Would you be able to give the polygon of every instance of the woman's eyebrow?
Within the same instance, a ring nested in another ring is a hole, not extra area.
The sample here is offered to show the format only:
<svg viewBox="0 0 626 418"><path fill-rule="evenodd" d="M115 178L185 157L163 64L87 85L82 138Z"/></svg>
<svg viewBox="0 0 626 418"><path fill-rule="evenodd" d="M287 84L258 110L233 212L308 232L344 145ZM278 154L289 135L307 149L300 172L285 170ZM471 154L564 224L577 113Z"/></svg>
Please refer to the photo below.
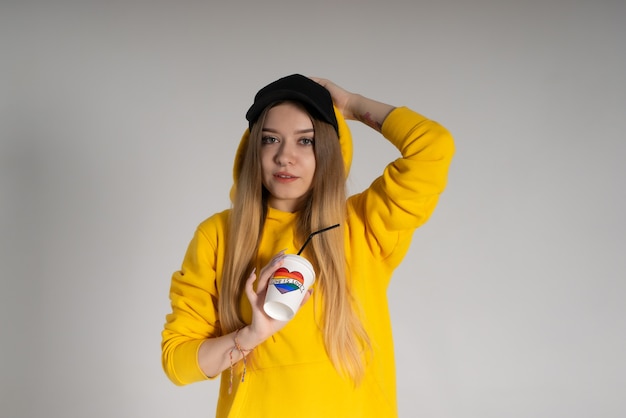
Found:
<svg viewBox="0 0 626 418"><path fill-rule="evenodd" d="M309 133L314 132L314 129L312 128L309 128L300 130L293 131L297 134ZM278 133L279 133L279 131L271 128L265 128L265 126L262 130L263 132Z"/></svg>

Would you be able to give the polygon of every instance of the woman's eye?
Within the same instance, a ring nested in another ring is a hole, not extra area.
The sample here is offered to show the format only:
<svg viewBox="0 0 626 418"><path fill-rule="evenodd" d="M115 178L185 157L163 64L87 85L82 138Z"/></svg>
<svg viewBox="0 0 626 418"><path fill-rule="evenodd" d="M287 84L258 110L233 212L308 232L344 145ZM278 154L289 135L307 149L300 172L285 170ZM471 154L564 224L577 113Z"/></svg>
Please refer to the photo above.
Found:
<svg viewBox="0 0 626 418"><path fill-rule="evenodd" d="M269 144L277 142L277 138L269 136L263 136L262 139L262 143L265 144Z"/></svg>
<svg viewBox="0 0 626 418"><path fill-rule="evenodd" d="M314 143L314 139L312 138L302 138L301 141L302 144L307 145L313 145Z"/></svg>

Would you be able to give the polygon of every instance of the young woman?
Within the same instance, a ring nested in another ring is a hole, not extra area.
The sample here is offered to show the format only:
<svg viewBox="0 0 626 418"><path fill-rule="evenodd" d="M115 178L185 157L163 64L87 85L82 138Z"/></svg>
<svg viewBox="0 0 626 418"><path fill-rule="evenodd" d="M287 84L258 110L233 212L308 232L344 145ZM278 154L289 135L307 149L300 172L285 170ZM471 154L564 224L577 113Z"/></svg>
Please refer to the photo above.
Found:
<svg viewBox="0 0 626 418"><path fill-rule="evenodd" d="M178 386L222 376L217 411L217 417L397 417L393 343L386 291L393 272L407 252L414 230L429 219L445 186L454 147L452 137L444 127L405 107L395 107L347 91L324 79L314 79L295 74L279 79L260 90L246 115L249 125L236 152L231 208L210 217L198 226L179 271L173 274L170 293L172 312L167 315L162 337L163 369ZM317 277L295 317L288 322L276 321L264 313L263 303L270 276L281 266L284 253L297 253L311 232L336 224L340 226L314 236L301 254L313 264ZM346 180L352 157L352 138L345 119L360 121L383 134L401 153L365 191L346 198Z"/></svg>

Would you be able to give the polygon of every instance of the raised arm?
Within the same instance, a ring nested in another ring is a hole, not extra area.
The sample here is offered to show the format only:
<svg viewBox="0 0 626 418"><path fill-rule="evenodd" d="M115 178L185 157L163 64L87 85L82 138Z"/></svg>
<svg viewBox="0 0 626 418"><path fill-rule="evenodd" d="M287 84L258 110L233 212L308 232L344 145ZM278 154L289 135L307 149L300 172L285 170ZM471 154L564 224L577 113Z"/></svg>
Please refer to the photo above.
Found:
<svg viewBox="0 0 626 418"><path fill-rule="evenodd" d="M334 103L346 119L361 121L381 133L401 153L400 157L390 162L380 176L376 178L366 190L349 198L349 207L353 214L363 222L362 229L355 232L362 237L361 241L368 243L369 251L376 253L392 265L397 265L404 255L415 229L427 221L435 209L440 195L446 187L448 170L454 151L454 145L452 137L446 129L436 122L406 107L395 107L346 90L326 79L312 78L330 92Z"/></svg>

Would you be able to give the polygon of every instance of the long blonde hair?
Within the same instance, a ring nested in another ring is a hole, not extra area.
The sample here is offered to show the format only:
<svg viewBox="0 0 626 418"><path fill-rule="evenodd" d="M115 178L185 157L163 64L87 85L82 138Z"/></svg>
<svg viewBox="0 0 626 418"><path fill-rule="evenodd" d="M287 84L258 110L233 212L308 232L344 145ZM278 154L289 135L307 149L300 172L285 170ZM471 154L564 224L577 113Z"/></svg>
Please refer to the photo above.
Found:
<svg viewBox="0 0 626 418"><path fill-rule="evenodd" d="M302 206L298 211L296 238L303 242L311 232L340 222L341 226L318 235L310 241L303 253L313 264L317 272L317 292L321 292L323 310L321 327L327 352L335 368L358 383L363 377L365 365L364 353L369 347L369 337L359 317L357 305L350 290L345 252L343 221L346 216L346 178L343 159L337 134L331 125L312 118L315 135L314 150L316 161L316 168L311 188ZM239 174L235 186L232 209L229 220L227 247L219 303L220 326L224 334L229 333L246 325L241 315L240 303L246 279L254 264L267 210L267 192L262 183L260 153L262 129L269 105L253 126L250 134L241 145L235 170ZM250 240L251 231L257 231L258 240Z"/></svg>

